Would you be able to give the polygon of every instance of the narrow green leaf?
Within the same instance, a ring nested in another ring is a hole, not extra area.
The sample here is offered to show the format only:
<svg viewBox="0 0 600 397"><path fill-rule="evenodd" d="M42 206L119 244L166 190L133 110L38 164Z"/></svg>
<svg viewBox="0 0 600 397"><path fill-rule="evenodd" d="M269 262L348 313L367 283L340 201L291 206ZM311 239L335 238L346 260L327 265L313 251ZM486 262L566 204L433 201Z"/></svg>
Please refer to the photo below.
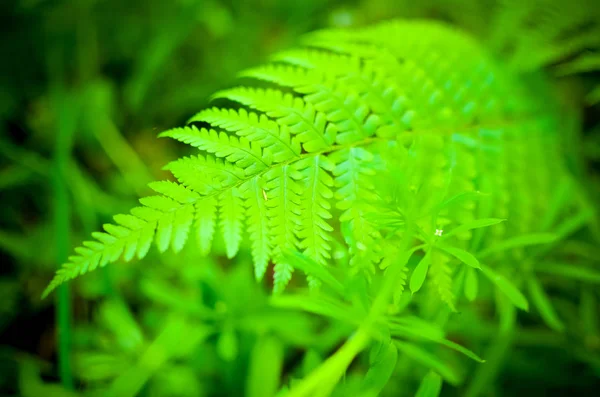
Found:
<svg viewBox="0 0 600 397"><path fill-rule="evenodd" d="M303 311L337 319L350 324L359 324L361 320L361 316L357 315L356 311L346 305L333 301L325 299L321 296L291 295L275 295L271 297L270 302L272 306L284 309L290 309Z"/></svg>
<svg viewBox="0 0 600 397"><path fill-rule="evenodd" d="M600 283L600 273L592 269L582 266L574 264L548 263L540 263L538 267L535 268L536 272L557 275L559 276L592 283Z"/></svg>
<svg viewBox="0 0 600 397"><path fill-rule="evenodd" d="M548 230L554 223L560 214L565 209L565 205L572 197L574 192L572 184L572 179L568 178L561 178L555 186L554 190L548 203L548 206L546 211L540 222L540 229L544 231Z"/></svg>
<svg viewBox="0 0 600 397"><path fill-rule="evenodd" d="M446 233L444 233L441 239L445 239L449 237L469 230L486 227L498 224L505 221L505 219L493 218L487 218L483 219L479 219L469 222L463 224L453 229Z"/></svg>
<svg viewBox="0 0 600 397"><path fill-rule="evenodd" d="M214 318L216 313L210 308L203 305L201 300L197 300L187 296L179 289L161 278L152 278L148 277L140 281L140 290L143 295L154 303L163 306L174 312L180 312L197 316L203 319Z"/></svg>
<svg viewBox="0 0 600 397"><path fill-rule="evenodd" d="M475 269L470 267L466 268L465 282L464 287L465 297L471 302L475 300L477 296L478 292L478 276Z"/></svg>
<svg viewBox="0 0 600 397"><path fill-rule="evenodd" d="M475 361L481 363L485 363L486 361L470 350L461 345L444 338L438 341L437 342L447 347L459 352Z"/></svg>
<svg viewBox="0 0 600 397"><path fill-rule="evenodd" d="M534 233L532 234L528 234L508 239L499 243L494 246L481 251L478 255L479 258L483 258L491 254L527 246L549 244L555 242L559 235L552 233Z"/></svg>
<svg viewBox="0 0 600 397"><path fill-rule="evenodd" d="M397 363L398 355L398 349L391 343L384 343L377 347L377 352L373 356L368 370L363 381L362 390L370 395L378 395L388 382L392 375Z"/></svg>
<svg viewBox="0 0 600 397"><path fill-rule="evenodd" d="M430 255L426 254L421 260L414 270L411 276L409 284L410 289L413 294L417 292L422 286L426 277L430 262Z"/></svg>
<svg viewBox="0 0 600 397"><path fill-rule="evenodd" d="M527 281L528 290L535 308L536 307L545 323L551 328L559 332L564 332L564 325L556 313L549 299L539 282L534 275L531 275Z"/></svg>
<svg viewBox="0 0 600 397"><path fill-rule="evenodd" d="M427 375L423 378L420 385L415 397L438 397L441 391L442 385L442 378L436 373L430 370Z"/></svg>
<svg viewBox="0 0 600 397"><path fill-rule="evenodd" d="M510 300L514 305L523 310L528 311L529 307L528 301L515 285L503 276L496 273L486 266L482 266L481 268L483 272L489 280L499 288Z"/></svg>
<svg viewBox="0 0 600 397"><path fill-rule="evenodd" d="M395 319L388 320L390 321L389 327L391 335L396 337L409 338L413 340L425 340L437 343L461 353L477 362L483 363L485 361L472 351L456 343L446 339L442 330L433 324L431 324L423 320L414 321L409 317L405 318ZM410 320L408 321L401 321L403 320Z"/></svg>
<svg viewBox="0 0 600 397"><path fill-rule="evenodd" d="M426 367L439 373L445 380L454 385L460 383L460 377L451 366L444 362L437 356L414 344L399 341L395 340L394 342L400 351Z"/></svg>
<svg viewBox="0 0 600 397"><path fill-rule="evenodd" d="M462 249L454 247L449 246L445 244L438 243L436 246L446 252L460 260L462 262L473 268L480 269L481 267L479 262L473 255L466 251Z"/></svg>
<svg viewBox="0 0 600 397"><path fill-rule="evenodd" d="M190 353L196 348L197 344L204 340L210 333L205 329L198 333L198 327L191 327L181 318L177 316L167 318L157 337L145 347L144 351L136 353L136 362L120 374L103 394L107 396L132 397L139 395L142 388L163 366L173 358L177 358Z"/></svg>
<svg viewBox="0 0 600 397"><path fill-rule="evenodd" d="M438 325L434 324L415 316L401 316L403 317L393 316L388 320L389 322L390 331L394 330L398 330L404 333L408 333L414 336L421 338L437 341L444 338L444 332ZM406 337L406 334L401 335Z"/></svg>
<svg viewBox="0 0 600 397"><path fill-rule="evenodd" d="M587 207L580 211L575 215L566 218L566 220L554 228L554 234L560 238L564 238L570 235L581 228L588 223L594 218L595 214L595 209Z"/></svg>
<svg viewBox="0 0 600 397"><path fill-rule="evenodd" d="M270 397L275 396L279 387L279 382L283 365L284 351L283 343L276 337L269 335L263 335L258 337L250 356L249 373L246 386L246 395L250 397Z"/></svg>
<svg viewBox="0 0 600 397"><path fill-rule="evenodd" d="M129 307L123 300L117 299L106 300L100 307L99 312L99 321L102 327L111 331L117 346L123 351L133 351L141 347L144 343L144 338L142 330L131 311Z"/></svg>
<svg viewBox="0 0 600 397"><path fill-rule="evenodd" d="M396 263L397 267L404 267L411 257L415 252L422 249L426 247L426 244L422 244L414 247L401 253L397 247L387 247L387 251L385 251L384 256L379 266L383 270L387 269L392 263Z"/></svg>

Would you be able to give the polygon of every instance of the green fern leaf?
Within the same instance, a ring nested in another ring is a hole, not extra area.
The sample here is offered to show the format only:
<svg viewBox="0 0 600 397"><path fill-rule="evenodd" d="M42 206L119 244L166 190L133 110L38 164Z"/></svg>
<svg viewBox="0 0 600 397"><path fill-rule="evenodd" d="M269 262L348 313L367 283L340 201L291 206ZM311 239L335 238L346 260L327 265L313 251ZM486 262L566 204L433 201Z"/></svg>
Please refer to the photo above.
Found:
<svg viewBox="0 0 600 397"><path fill-rule="evenodd" d="M196 218L195 223L196 235L196 239L201 255L207 255L210 251L214 234L217 215L217 202L215 197L209 197L196 203Z"/></svg>
<svg viewBox="0 0 600 397"><path fill-rule="evenodd" d="M330 257L331 247L329 243L333 229L327 222L332 218L330 200L333 196L332 190L333 180L328 171L333 170L333 165L326 157L317 155L311 158L307 158L297 163L297 171L303 175L304 191L301 197L301 214L298 235L300 239L299 247L304 250L304 254L311 258L320 264L324 265Z"/></svg>
<svg viewBox="0 0 600 397"><path fill-rule="evenodd" d="M218 200L220 205L219 210L220 226L224 239L226 247L226 253L228 258L233 258L237 253L241 242L244 217L244 209L241 195L238 188L232 188L220 194Z"/></svg>
<svg viewBox="0 0 600 397"><path fill-rule="evenodd" d="M380 238L380 234L372 224L367 221L367 214L372 211L367 203L375 199L374 187L369 178L375 174L374 163L374 156L368 151L359 147L355 147L334 153L332 158L336 165L333 173L335 177L337 208L343 211L339 219L344 223L347 230L345 237L350 249L352 265L358 264L362 267L369 268L380 259L380 248L376 243Z"/></svg>
<svg viewBox="0 0 600 397"><path fill-rule="evenodd" d="M62 283L108 263L145 257L154 242L160 251L182 249L193 232L201 254L208 254L217 228L223 239L228 258L239 251L246 222L257 279L262 277L269 263L275 263L274 288L280 292L292 277L293 268L281 253L298 249L321 266L330 265L332 232L338 229L347 245L351 265L370 272L375 271L386 251L383 238L401 235L407 219L415 222L423 241L428 245L436 229L455 230L448 256L436 248L427 273L443 301L452 306L451 282L456 258L474 266L477 262L464 252L488 253L487 266L526 255L529 245L510 244L500 251L492 248L519 236L540 235L539 221L551 205L555 182L570 179L559 157L558 125L553 106L533 99L524 83L490 58L470 36L437 23L418 21L392 21L354 31L331 29L306 36L304 47L275 55L271 64L242 72L242 76L266 81L270 88L240 87L220 91L213 97L235 102L236 109L210 107L196 114L187 126L160 134L194 146L200 153L173 161L165 167L178 181L151 184L158 195L142 199L130 214L116 216L113 222L82 245L54 277L45 294ZM374 178L386 170L393 170L392 179L401 185L392 189L395 198L378 208L386 189L375 188ZM567 199L555 213L561 215L577 205ZM485 223L492 217L508 221L480 230ZM385 214L394 214L393 226L380 227ZM527 171L531 166L541 171L534 177ZM502 282L497 286L518 296ZM202 129L192 123L209 124Z"/></svg>
<svg viewBox="0 0 600 397"><path fill-rule="evenodd" d="M246 203L248 218L248 230L252 244L252 253L256 278L260 280L264 275L269 261L271 249L270 239L271 235L269 231L266 201L268 199L264 190L259 182L262 181L259 177L255 177L241 186L241 190Z"/></svg>
<svg viewBox="0 0 600 397"><path fill-rule="evenodd" d="M452 311L456 311L454 294L452 290L452 285L454 266L451 265L451 258L443 252L437 249L433 249L431 253L431 264L430 273L433 283L441 301L448 305L448 306Z"/></svg>
<svg viewBox="0 0 600 397"><path fill-rule="evenodd" d="M302 187L299 182L303 176L295 168L289 165L284 165L283 167L273 170L266 174L266 193L270 232L273 243L273 257L276 263L275 270L275 290L281 291L290 280L293 269L281 255L285 252L299 248L298 231L300 226L301 202Z"/></svg>

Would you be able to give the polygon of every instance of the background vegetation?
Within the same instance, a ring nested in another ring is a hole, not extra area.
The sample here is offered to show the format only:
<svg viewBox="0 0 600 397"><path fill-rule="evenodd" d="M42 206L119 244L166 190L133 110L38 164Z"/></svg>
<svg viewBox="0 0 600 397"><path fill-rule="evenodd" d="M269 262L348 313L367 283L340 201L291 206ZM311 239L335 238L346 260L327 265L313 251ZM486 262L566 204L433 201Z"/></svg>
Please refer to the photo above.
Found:
<svg viewBox="0 0 600 397"><path fill-rule="evenodd" d="M255 283L248 251L232 262L225 259L223 242L217 242L216 254L205 258L189 247L178 255L152 253L143 263L112 265L78 280L51 299L40 300L41 292L73 247L117 213L127 212L141 195L150 194L146 183L167 177L161 166L186 153L186 148L156 137L159 132L184 123L191 115L207 105L211 94L230 85L240 70L263 62L271 53L292 46L302 34L323 27L361 26L390 18L426 18L444 21L470 32L520 74L539 70L552 81L553 93L575 127L564 131L564 148L569 167L595 204L599 196L600 115L600 25L595 2L532 1L525 21L516 17L523 8L519 1L369 1L181 0L11 0L0 2L0 199L0 394L20 396L104 394L108 384L115 395L171 396L266 395L264 387L277 391L281 379L263 374L285 372L284 384L307 374L335 349L349 328L302 313L274 308L267 304L271 280ZM587 273L544 279L566 328L556 333L535 312L518 314L519 329L511 346L491 345L489 354L501 354L497 367L480 371L472 383L476 363L456 362L444 377L452 386L444 386L444 395L590 395L600 387L599 250L586 235L583 242L565 248L586 264ZM471 328L458 332L465 340L455 340L478 352L486 351L498 330L492 309L483 302ZM399 374L386 388L387 395L412 395L427 372L414 368L410 358L399 361ZM346 390L338 390L339 395L353 395L353 377L349 373ZM369 366L369 356L356 361L357 372Z"/></svg>

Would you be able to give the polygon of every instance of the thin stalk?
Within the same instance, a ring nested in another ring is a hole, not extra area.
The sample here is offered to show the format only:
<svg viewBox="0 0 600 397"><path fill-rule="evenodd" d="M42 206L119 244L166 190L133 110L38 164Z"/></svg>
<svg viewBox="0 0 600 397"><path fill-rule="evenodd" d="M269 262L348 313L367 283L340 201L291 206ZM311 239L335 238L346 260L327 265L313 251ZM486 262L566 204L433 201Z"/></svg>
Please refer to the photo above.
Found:
<svg viewBox="0 0 600 397"><path fill-rule="evenodd" d="M136 152L121 134L114 123L110 120L108 116L99 117L97 121L98 125L94 128L93 132L102 148L113 163L119 170L126 182L130 186L140 195L146 192L146 184L152 180L152 175Z"/></svg>
<svg viewBox="0 0 600 397"><path fill-rule="evenodd" d="M367 347L373 338L377 338L377 323L385 312L398 280L399 275L409 259L408 257L394 263L387 269L382 286L374 300L369 313L362 324L343 346L291 390L285 397L302 397L309 396L314 397L329 396L355 357ZM413 236L413 229L407 227L402 246L407 251Z"/></svg>
<svg viewBox="0 0 600 397"><path fill-rule="evenodd" d="M69 106L68 96L63 92L58 91L54 97L58 122L56 130L56 137L52 168L53 202L54 228L56 251L56 260L58 264L65 263L70 249L70 216L68 187L66 180L70 158L72 139L75 127L75 110ZM58 360L59 374L63 387L72 390L74 385L70 355L72 338L71 333L71 296L68 284L63 284L58 289L56 297L56 319L58 339Z"/></svg>

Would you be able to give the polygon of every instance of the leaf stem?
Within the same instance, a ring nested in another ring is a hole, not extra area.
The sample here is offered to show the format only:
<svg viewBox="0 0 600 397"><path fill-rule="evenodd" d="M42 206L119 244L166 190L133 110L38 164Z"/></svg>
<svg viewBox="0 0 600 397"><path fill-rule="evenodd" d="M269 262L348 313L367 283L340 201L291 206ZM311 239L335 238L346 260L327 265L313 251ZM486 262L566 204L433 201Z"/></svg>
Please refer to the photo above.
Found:
<svg viewBox="0 0 600 397"><path fill-rule="evenodd" d="M70 96L58 87L53 98L57 115L56 137L52 172L54 229L56 252L56 259L58 263L65 263L70 249L70 221L69 194L66 180L68 173L69 163L72 144L72 139L76 125L76 112L71 106ZM74 390L74 384L70 359L71 343L71 296L68 284L63 284L58 289L56 301L56 318L58 341L58 364L59 374L63 387L70 390Z"/></svg>
<svg viewBox="0 0 600 397"><path fill-rule="evenodd" d="M329 396L355 357L366 348L375 336L373 327L377 324L379 319L385 312L388 303L392 295L400 273L409 259L410 254L401 260L395 262L388 268L384 277L383 284L374 300L368 315L355 333L351 335L344 345L331 356L321 365L299 383L285 397L306 397ZM407 228L403 239L402 248L407 251L413 238L413 228L409 227L412 223L407 222Z"/></svg>

